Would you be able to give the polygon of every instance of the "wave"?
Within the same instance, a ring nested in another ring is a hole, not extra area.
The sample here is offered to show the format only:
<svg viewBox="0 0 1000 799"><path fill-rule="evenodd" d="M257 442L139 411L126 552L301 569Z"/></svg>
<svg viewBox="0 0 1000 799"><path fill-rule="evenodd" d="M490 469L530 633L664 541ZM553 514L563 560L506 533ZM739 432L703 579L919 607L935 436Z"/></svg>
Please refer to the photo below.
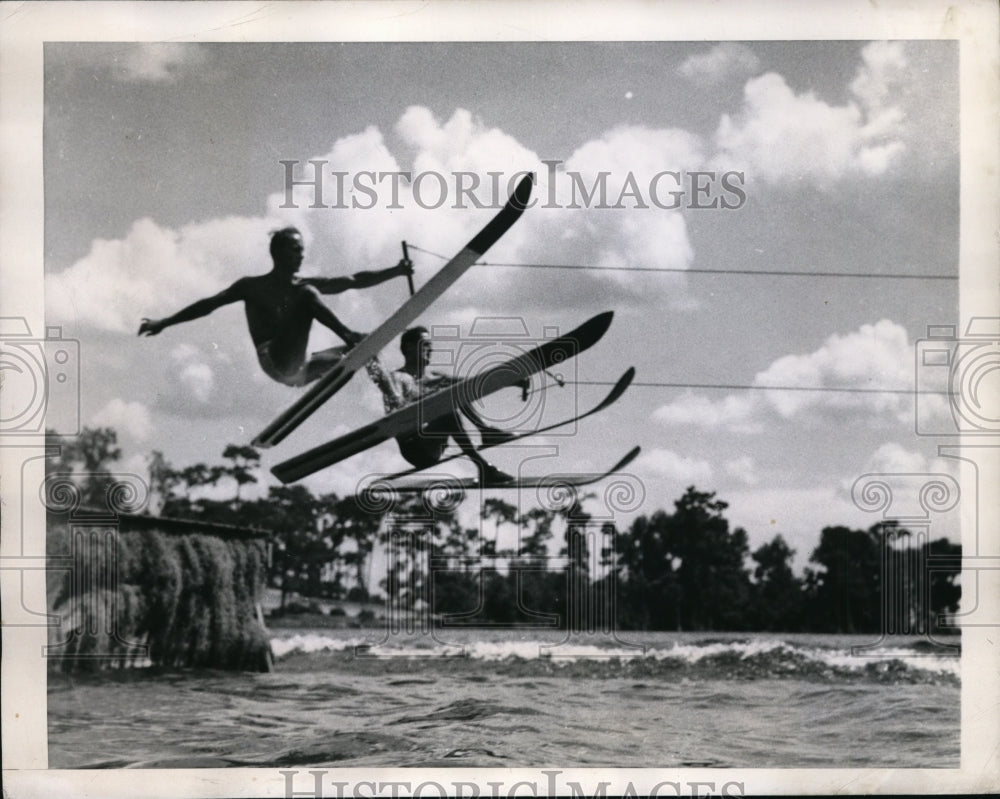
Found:
<svg viewBox="0 0 1000 799"><path fill-rule="evenodd" d="M632 645L604 637L597 644L586 640L554 642L536 639L518 640L479 640L450 644L429 637L393 637L376 644L363 636L343 637L319 631L272 638L272 650L279 660L298 655L339 654L344 659L361 658L365 663L395 661L456 662L502 666L506 672L526 677L539 675L608 676L669 676L677 678L746 678L862 679L883 682L958 682L962 665L957 650L920 641L887 644L879 647L835 646L791 640L779 636L683 641L659 641L653 644Z"/></svg>

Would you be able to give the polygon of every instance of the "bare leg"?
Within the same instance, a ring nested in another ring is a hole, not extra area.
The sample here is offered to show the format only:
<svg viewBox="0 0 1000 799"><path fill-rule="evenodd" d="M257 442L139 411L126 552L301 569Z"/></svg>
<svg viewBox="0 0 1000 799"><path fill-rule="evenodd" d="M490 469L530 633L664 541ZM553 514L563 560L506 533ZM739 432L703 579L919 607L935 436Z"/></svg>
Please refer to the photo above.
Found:
<svg viewBox="0 0 1000 799"><path fill-rule="evenodd" d="M464 454L477 465L484 482L495 483L510 482L513 478L501 471L484 459L478 451L462 425L458 413L451 413L432 422L420 433L407 439L404 447L404 440L399 440L401 452L414 466L424 467L434 464L441 456L446 442L449 437L454 440ZM417 463L411 455L425 460L432 450L437 454L431 462ZM418 447L422 448L422 452L416 451Z"/></svg>
<svg viewBox="0 0 1000 799"><path fill-rule="evenodd" d="M456 416L453 416L454 424L450 432L451 437L456 443L465 455L468 457L482 470L491 465L481 456Z"/></svg>
<svg viewBox="0 0 1000 799"><path fill-rule="evenodd" d="M462 414L472 422L479 431L481 435L482 444L498 445L515 437L513 433L499 429L488 424L484 421L472 407L470 403L461 406L460 410Z"/></svg>
<svg viewBox="0 0 1000 799"><path fill-rule="evenodd" d="M459 416L455 413L446 418L450 435L465 455L474 462L480 472L482 483L487 484L495 484L511 482L513 477L503 472L483 458L477 450L461 423ZM481 429L485 440L488 430L494 430L491 428ZM503 431L492 431L497 434ZM463 407L462 412L466 412Z"/></svg>

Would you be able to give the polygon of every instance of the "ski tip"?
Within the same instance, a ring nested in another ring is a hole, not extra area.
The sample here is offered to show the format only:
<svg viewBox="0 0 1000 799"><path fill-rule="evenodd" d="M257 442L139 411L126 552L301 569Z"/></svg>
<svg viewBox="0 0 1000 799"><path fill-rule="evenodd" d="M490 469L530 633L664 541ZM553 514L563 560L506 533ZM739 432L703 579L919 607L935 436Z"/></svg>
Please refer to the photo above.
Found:
<svg viewBox="0 0 1000 799"><path fill-rule="evenodd" d="M601 337L607 331L610 326L614 316L614 311L606 311L596 315L584 323L581 327L586 328L595 339Z"/></svg>
<svg viewBox="0 0 1000 799"><path fill-rule="evenodd" d="M468 244L467 248L480 255L486 252L514 223L528 207L534 181L534 173L526 173L514 190L503 208Z"/></svg>
<svg viewBox="0 0 1000 799"><path fill-rule="evenodd" d="M527 173L518 184L515 188L508 201L509 205L520 210L526 209L531 195L534 183L535 177L534 173Z"/></svg>
<svg viewBox="0 0 1000 799"><path fill-rule="evenodd" d="M255 438L251 441L251 446L260 449L269 449L281 440L278 431L275 430L273 424L269 426L257 434Z"/></svg>
<svg viewBox="0 0 1000 799"><path fill-rule="evenodd" d="M605 408L617 401L627 390L635 376L635 367L629 367L621 376L614 385L611 390L598 407Z"/></svg>
<svg viewBox="0 0 1000 799"><path fill-rule="evenodd" d="M641 452L641 446L637 445L623 457L619 463L615 465L611 471L616 472L622 469L636 459Z"/></svg>

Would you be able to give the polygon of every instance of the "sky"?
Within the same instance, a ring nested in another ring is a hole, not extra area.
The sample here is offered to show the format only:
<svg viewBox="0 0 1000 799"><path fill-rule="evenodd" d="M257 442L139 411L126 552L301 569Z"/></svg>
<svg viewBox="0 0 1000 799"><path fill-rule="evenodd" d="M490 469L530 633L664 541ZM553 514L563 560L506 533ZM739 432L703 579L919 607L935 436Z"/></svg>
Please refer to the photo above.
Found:
<svg viewBox="0 0 1000 799"><path fill-rule="evenodd" d="M637 443L644 452L622 478L597 485L588 509L600 515L613 481L630 488L613 513L618 520L668 509L690 484L729 503L727 518L746 529L753 549L781 533L804 566L825 525L872 526L883 516L851 492L863 474L956 474L954 463L936 456L939 438L920 434L954 425L941 397L913 394L917 346L929 326L957 323L957 280L959 268L958 47L952 41L650 43L46 44L44 133L46 321L80 342L80 416L84 424L116 427L126 469L141 473L152 449L177 466L219 461L227 443L246 443L298 394L261 373L238 305L142 340L135 336L141 317L164 317L244 276L269 270L268 231L295 223L307 239L303 274L334 275L395 265L403 239L412 245L418 286L462 246L495 212L456 199L455 172L481 177L480 203L494 203L488 173L501 173L501 188L520 171L538 172L537 203L487 255L486 261L523 266L474 266L419 320L439 334L458 332L462 344L441 342L461 373L607 309L616 314L602 342L565 366L566 388L544 386L523 406L514 392L485 402L482 412L506 427L551 421L595 402L629 365L636 367L636 383L615 406L560 435L530 440L527 448L493 451L498 467L532 474L606 468ZM380 395L362 375L284 442L263 454L264 469L304 449L367 423L381 413ZM330 173L398 172L431 175L417 185L402 182L395 204L384 182L376 194L348 193L345 208L313 206L314 188L299 186L286 196L284 162L323 161L325 205L337 205ZM354 330L372 329L408 297L405 281L394 280L368 290L326 297L328 306ZM361 477L406 467L391 441L306 479L315 491L351 493ZM936 514L929 533L958 540L957 518ZM892 513L912 513L914 480L896 495ZM580 200L604 176L608 200ZM313 350L338 343L326 330L313 332ZM391 368L402 362L394 344L382 356ZM669 190L684 192L671 209Z"/></svg>

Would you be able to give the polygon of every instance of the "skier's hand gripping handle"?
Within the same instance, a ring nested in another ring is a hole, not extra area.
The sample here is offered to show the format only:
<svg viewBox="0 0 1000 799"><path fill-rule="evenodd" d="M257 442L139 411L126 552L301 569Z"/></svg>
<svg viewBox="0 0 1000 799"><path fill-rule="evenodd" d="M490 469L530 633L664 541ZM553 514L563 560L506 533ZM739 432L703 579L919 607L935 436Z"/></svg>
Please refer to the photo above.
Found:
<svg viewBox="0 0 1000 799"><path fill-rule="evenodd" d="M412 262L409 257L407 244L404 240L402 243L403 257L397 266L406 277L407 279L410 296L415 295L415 290L413 280L413 267Z"/></svg>
<svg viewBox="0 0 1000 799"><path fill-rule="evenodd" d="M139 336L154 336L160 333L165 327L162 320L151 319L147 318L142 318L140 327L138 333Z"/></svg>

